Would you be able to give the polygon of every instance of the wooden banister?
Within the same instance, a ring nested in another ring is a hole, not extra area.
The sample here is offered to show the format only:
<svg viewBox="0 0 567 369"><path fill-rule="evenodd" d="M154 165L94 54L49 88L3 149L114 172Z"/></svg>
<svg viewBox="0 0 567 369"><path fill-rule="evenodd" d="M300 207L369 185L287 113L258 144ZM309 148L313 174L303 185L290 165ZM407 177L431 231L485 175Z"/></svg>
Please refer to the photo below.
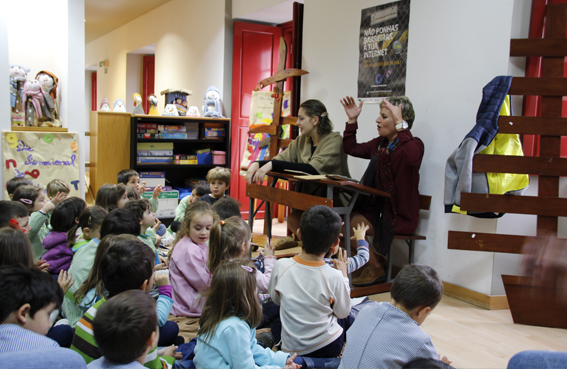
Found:
<svg viewBox="0 0 567 369"><path fill-rule="evenodd" d="M499 133L512 134L531 134L553 136L567 136L567 118L559 117L542 117L520 116L501 116L498 121L499 129Z"/></svg>
<svg viewBox="0 0 567 369"><path fill-rule="evenodd" d="M567 39L563 38L550 38L548 39L511 39L510 48L510 56L513 57L563 57L567 56Z"/></svg>
<svg viewBox="0 0 567 369"><path fill-rule="evenodd" d="M544 77L513 77L509 92L510 95L535 95L557 97L567 96L567 79L562 78Z"/></svg>
<svg viewBox="0 0 567 369"><path fill-rule="evenodd" d="M477 212L492 212L505 213L528 214L547 216L553 217L562 216L567 216L567 198L548 197L538 196L524 196L504 195L490 194L468 193L461 193L461 210Z"/></svg>
<svg viewBox="0 0 567 369"><path fill-rule="evenodd" d="M511 173L535 175L554 176L567 176L567 158L534 157L522 156L510 156L496 155L476 154L473 159L473 172Z"/></svg>

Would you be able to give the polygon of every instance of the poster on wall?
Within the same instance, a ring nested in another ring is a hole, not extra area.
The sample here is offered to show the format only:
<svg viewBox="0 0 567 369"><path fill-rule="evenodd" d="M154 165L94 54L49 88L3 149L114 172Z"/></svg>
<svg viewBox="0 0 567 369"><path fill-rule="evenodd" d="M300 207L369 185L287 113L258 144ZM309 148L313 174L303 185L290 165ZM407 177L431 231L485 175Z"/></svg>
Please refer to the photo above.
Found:
<svg viewBox="0 0 567 369"><path fill-rule="evenodd" d="M384 97L405 95L405 87L407 63L408 41L410 9L410 0L402 0L362 10L359 43L358 98L368 102L379 102Z"/></svg>
<svg viewBox="0 0 567 369"><path fill-rule="evenodd" d="M61 179L68 183L71 189L69 196L80 196L79 189L79 180L80 176L78 150L79 137L78 133L68 132L34 132L12 131L2 131L2 156L4 187L6 182L13 177L20 177L29 179L37 186L45 187L52 179ZM6 200L7 193L3 192Z"/></svg>

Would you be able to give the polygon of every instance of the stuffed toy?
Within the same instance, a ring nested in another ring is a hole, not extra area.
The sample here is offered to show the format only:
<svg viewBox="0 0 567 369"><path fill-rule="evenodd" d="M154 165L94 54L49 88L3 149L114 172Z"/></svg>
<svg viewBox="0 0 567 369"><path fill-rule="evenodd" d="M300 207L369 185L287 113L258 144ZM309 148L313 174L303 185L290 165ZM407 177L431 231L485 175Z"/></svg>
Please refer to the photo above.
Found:
<svg viewBox="0 0 567 369"><path fill-rule="evenodd" d="M25 120L27 126L37 126L37 119L42 118L43 94L39 81L35 79L25 82L23 90L23 99L25 102L25 113L26 115Z"/></svg>
<svg viewBox="0 0 567 369"><path fill-rule="evenodd" d="M114 104L113 112L127 112L126 109L124 101L121 99L117 99Z"/></svg>
<svg viewBox="0 0 567 369"><path fill-rule="evenodd" d="M162 114L162 116L179 116L179 114L176 105L172 104L167 104L165 107L164 111Z"/></svg>
<svg viewBox="0 0 567 369"><path fill-rule="evenodd" d="M140 94L138 93L134 93L132 97L134 104L133 114L138 115L144 115L145 113L142 106L142 99Z"/></svg>
<svg viewBox="0 0 567 369"><path fill-rule="evenodd" d="M19 107L16 106L16 101L19 93L21 99L22 86L26 79L27 74L30 69L16 64L14 64L9 67L10 83L10 103L12 108L24 110L23 104Z"/></svg>
<svg viewBox="0 0 567 369"><path fill-rule="evenodd" d="M37 73L36 78L40 83L43 93L44 103L42 107L42 113L44 117L39 120L44 122L44 125L51 126L61 126L61 123L58 118L57 90L58 84L58 77L47 71L41 71Z"/></svg>
<svg viewBox="0 0 567 369"><path fill-rule="evenodd" d="M194 117L199 117L201 116L197 107L198 106L192 106L188 108L187 116Z"/></svg>
<svg viewBox="0 0 567 369"><path fill-rule="evenodd" d="M157 109L158 99L155 94L151 94L148 96L148 100L150 104L150 109L148 115L159 115L159 114Z"/></svg>
<svg viewBox="0 0 567 369"><path fill-rule="evenodd" d="M110 109L108 100L105 96L102 101L100 107L98 111L109 112L110 112Z"/></svg>
<svg viewBox="0 0 567 369"><path fill-rule="evenodd" d="M203 112L204 117L211 117L216 118L223 117L222 112L220 100L220 91L216 86L212 85L207 90L204 97Z"/></svg>

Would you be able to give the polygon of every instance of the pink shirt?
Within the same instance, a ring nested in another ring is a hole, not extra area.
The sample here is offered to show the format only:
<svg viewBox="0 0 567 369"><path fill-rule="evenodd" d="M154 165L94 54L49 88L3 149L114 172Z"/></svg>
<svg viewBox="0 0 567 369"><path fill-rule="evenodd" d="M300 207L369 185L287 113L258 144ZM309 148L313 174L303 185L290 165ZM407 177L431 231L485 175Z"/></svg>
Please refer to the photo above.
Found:
<svg viewBox="0 0 567 369"><path fill-rule="evenodd" d="M277 260L277 256L269 255L264 257L264 266L265 270L263 274L257 269L256 276L258 291L261 293L268 293L268 285L270 280L271 274L273 267Z"/></svg>
<svg viewBox="0 0 567 369"><path fill-rule="evenodd" d="M206 244L195 244L190 238L186 236L177 243L174 248L169 266L170 276L170 280L173 290L173 297L174 303L170 313L176 316L200 317L205 302L205 298L201 298L201 293L205 291L209 288L212 276L206 266L208 259L208 249Z"/></svg>

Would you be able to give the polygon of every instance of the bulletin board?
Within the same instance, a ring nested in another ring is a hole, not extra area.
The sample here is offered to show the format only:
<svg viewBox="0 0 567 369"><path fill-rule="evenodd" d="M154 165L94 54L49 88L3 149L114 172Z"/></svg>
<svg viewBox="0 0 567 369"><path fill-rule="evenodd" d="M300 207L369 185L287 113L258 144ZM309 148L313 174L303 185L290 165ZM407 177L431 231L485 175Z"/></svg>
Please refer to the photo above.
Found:
<svg viewBox="0 0 567 369"><path fill-rule="evenodd" d="M249 127L253 128L259 125L272 125L273 119L274 99L272 91L253 91L249 116ZM246 170L251 162L259 160L267 160L269 155L269 134L265 133L249 133L241 164L241 169ZM291 96L291 91L284 91L282 106L282 117L291 116L290 98ZM290 126L285 124L282 128L282 138L289 138Z"/></svg>
<svg viewBox="0 0 567 369"><path fill-rule="evenodd" d="M37 186L45 187L52 179L60 179L70 184L71 191L69 196L80 196L79 187L80 170L78 148L79 138L78 133L70 132L46 132L2 131L2 157L4 189L8 180L14 177L21 177L29 179Z"/></svg>

